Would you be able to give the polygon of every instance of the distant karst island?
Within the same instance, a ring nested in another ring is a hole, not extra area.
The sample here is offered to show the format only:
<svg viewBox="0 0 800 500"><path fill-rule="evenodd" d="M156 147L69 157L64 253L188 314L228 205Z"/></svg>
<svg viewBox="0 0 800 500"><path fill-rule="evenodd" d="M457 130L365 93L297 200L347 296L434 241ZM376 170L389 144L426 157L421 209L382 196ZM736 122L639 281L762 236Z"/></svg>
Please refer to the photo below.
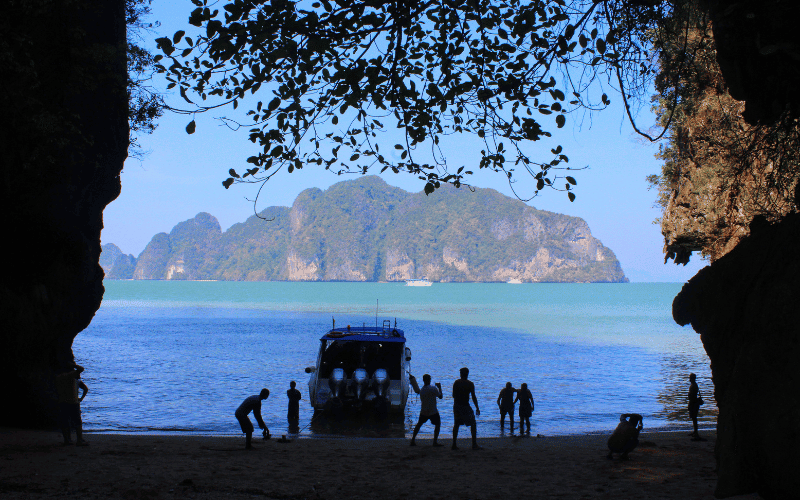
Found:
<svg viewBox="0 0 800 500"><path fill-rule="evenodd" d="M398 281L422 277L441 282L629 282L613 252L592 235L587 223L581 218L535 209L516 199L507 197L492 189L458 189L448 185L429 196L392 187L376 176L365 176L358 179L340 182L323 191L315 188L302 191L291 207L272 206L255 215L223 232L217 219L206 212L176 225L169 234L157 233L138 258L125 254L113 243L103 245L100 263L109 279L274 281Z"/></svg>

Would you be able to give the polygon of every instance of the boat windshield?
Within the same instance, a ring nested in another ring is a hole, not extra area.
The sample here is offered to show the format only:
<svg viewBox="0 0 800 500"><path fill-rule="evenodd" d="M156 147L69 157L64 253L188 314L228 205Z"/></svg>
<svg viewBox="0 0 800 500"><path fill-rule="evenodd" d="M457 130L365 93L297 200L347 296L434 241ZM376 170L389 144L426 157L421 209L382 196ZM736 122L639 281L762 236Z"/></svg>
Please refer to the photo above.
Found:
<svg viewBox="0 0 800 500"><path fill-rule="evenodd" d="M404 344L399 342L384 342L372 341L368 342L337 340L327 342L323 340L324 351L320 360L319 377L328 378L334 368L342 368L349 377L356 368L365 368L370 376L379 368L383 368L387 370L390 379L401 379L402 361Z"/></svg>

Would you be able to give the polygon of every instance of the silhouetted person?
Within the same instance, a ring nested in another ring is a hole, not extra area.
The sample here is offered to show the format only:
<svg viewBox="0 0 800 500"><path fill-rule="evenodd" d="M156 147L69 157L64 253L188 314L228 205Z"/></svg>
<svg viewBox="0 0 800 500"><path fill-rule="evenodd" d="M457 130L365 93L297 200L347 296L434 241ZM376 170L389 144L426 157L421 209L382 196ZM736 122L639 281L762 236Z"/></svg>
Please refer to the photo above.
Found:
<svg viewBox="0 0 800 500"><path fill-rule="evenodd" d="M261 401L269 397L269 389L262 389L259 395L248 396L237 409L235 413L236 418L240 424L242 431L246 436L246 449L252 449L251 441L254 430L253 425L248 416L251 411L252 411L261 429L263 429L265 438L269 435L268 429L261 416Z"/></svg>
<svg viewBox="0 0 800 500"><path fill-rule="evenodd" d="M690 434L695 441L701 441L702 439L699 434L698 429L698 416L699 408L704 402L699 392L699 388L696 382L696 375L692 372L689 377L690 381L690 387L688 395L688 406L689 414L693 424L693 432Z"/></svg>
<svg viewBox="0 0 800 500"><path fill-rule="evenodd" d="M528 436L530 433L531 426L530 421L534 407L534 401L531 393L526 383L522 383L520 388L517 392L517 398L514 403L519 402L520 435L523 431L523 426L526 426Z"/></svg>
<svg viewBox="0 0 800 500"><path fill-rule="evenodd" d="M453 408L454 421L452 450L458 449L457 444L458 429L462 425L471 426L472 444L472 449L482 449L477 444L477 433L475 415L481 416L475 392L474 384L468 380L469 369L465 367L460 369L460 374L461 378L455 381L453 385L453 397L454 401ZM470 395L475 406L475 411L474 413L469 403Z"/></svg>
<svg viewBox="0 0 800 500"><path fill-rule="evenodd" d="M75 428L77 446L86 446L89 444L82 438L82 422L80 408L80 404L88 392L88 388L80 378L80 374L84 371L84 367L74 364L66 368L56 375L56 388L58 397L59 415L61 423L61 428L65 445L72 444L71 437L71 427ZM79 389L83 390L83 394L79 396Z"/></svg>
<svg viewBox="0 0 800 500"><path fill-rule="evenodd" d="M290 381L290 390L287 390L287 396L289 400L288 407L287 418L289 425L290 431L293 429L299 429L299 402L302 398L300 391L296 389L296 381Z"/></svg>
<svg viewBox="0 0 800 500"><path fill-rule="evenodd" d="M434 433L433 446L437 447L442 445L438 443L441 421L437 406L437 398L442 399L443 395L440 383L436 383L434 388L431 384L431 376L428 374L423 374L423 380L424 384L422 388L419 388L413 375L410 375L411 384L415 392L420 395L420 399L421 405L419 419L414 429L411 441L409 446L416 446L415 439L422 425L429 420L435 426Z"/></svg>
<svg viewBox="0 0 800 500"><path fill-rule="evenodd" d="M611 459L613 453L621 453L621 459L627 459L628 453L638 446L638 437L640 432L643 427L642 416L638 414L622 414L620 417L620 422L608 441L609 452L607 458Z"/></svg>
<svg viewBox="0 0 800 500"><path fill-rule="evenodd" d="M497 401L500 411L501 432L503 431L506 414L509 414L510 428L510 432L513 433L514 429L514 421L515 397L516 389L514 389L511 382L507 382L506 386L500 392Z"/></svg>

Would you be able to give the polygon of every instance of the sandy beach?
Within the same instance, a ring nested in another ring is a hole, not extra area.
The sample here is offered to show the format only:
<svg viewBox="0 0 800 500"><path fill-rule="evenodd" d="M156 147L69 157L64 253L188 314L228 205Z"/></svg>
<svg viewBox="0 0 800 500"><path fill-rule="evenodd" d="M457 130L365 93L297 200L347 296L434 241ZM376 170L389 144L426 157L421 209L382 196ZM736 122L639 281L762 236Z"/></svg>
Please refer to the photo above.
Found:
<svg viewBox="0 0 800 500"><path fill-rule="evenodd" d="M0 496L5 499L47 498L51 497L144 499L175 498L355 499L360 498L436 499L441 498L473 499L514 498L710 499L715 485L714 433L706 432L707 442L692 442L685 433L642 433L639 446L626 461L606 459L606 435L478 439L483 450L471 450L463 428L459 451L450 450L450 437L442 440L446 447L433 448L430 440L419 440L416 448L403 439L301 439L288 442L254 440L255 450L243 450L243 438L219 437L88 434L89 447L63 446L58 432L1 429L0 434Z"/></svg>

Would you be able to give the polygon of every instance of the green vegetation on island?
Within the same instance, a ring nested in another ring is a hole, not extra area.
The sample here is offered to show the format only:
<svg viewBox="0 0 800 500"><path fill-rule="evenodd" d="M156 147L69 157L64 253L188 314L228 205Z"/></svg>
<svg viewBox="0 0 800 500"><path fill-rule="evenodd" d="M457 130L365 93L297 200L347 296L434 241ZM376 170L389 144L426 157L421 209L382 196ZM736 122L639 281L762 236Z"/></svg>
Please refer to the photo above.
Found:
<svg viewBox="0 0 800 500"><path fill-rule="evenodd" d="M115 265L125 257L115 245L103 245L107 278L274 281L395 281L423 277L442 282L495 282L516 279L526 282L627 282L615 254L592 235L587 223L580 218L539 210L490 189L458 189L446 185L434 196L408 192L385 183L379 176L368 176L335 184L326 190L308 189L299 194L292 207L271 207L222 233L218 220L206 212L176 225L170 233L157 233L132 266Z"/></svg>

